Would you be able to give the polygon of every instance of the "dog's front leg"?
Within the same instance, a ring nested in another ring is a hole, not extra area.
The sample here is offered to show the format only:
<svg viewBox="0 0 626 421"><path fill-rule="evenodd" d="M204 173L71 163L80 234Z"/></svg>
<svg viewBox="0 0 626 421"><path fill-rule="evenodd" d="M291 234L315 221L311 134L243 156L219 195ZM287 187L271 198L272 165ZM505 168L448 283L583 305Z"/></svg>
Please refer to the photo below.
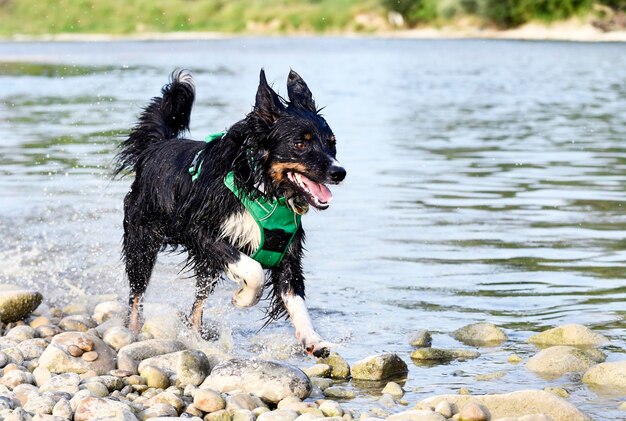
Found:
<svg viewBox="0 0 626 421"><path fill-rule="evenodd" d="M248 307L256 305L262 297L265 280L264 272L262 267L258 262L240 252L237 260L233 263L229 263L225 271L227 276L232 280L240 284L240 289L234 295L231 302L238 307Z"/></svg>
<svg viewBox="0 0 626 421"><path fill-rule="evenodd" d="M283 302L295 329L296 338L299 340L307 353L316 357L324 357L328 356L331 344L323 340L321 336L315 331L306 305L302 296L289 293L281 294L281 298Z"/></svg>

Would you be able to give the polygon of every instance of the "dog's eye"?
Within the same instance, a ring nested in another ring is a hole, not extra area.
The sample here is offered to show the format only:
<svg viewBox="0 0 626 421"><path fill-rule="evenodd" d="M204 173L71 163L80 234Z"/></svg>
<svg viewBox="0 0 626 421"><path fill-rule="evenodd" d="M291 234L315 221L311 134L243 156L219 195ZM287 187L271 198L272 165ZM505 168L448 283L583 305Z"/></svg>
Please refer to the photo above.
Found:
<svg viewBox="0 0 626 421"><path fill-rule="evenodd" d="M295 144L296 148L301 150L305 149L307 145L306 144L305 142L296 142Z"/></svg>

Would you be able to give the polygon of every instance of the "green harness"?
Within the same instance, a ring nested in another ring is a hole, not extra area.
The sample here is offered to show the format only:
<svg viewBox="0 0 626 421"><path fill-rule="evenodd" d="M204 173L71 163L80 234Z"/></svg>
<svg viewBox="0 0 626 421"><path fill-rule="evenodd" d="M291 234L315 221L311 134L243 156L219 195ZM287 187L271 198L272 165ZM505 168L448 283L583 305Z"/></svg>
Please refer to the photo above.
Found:
<svg viewBox="0 0 626 421"><path fill-rule="evenodd" d="M262 197L252 199L238 188L235 179L234 172L229 172L224 179L224 184L238 199L254 219L259 228L261 238L259 246L255 253L250 257L261 264L263 268L271 268L276 266L281 262L301 224L301 216L293 211L288 205L284 197L269 200ZM199 177L202 165L201 150L196 155L189 169L193 182ZM223 137L226 132L219 132L208 136L204 139L207 143Z"/></svg>

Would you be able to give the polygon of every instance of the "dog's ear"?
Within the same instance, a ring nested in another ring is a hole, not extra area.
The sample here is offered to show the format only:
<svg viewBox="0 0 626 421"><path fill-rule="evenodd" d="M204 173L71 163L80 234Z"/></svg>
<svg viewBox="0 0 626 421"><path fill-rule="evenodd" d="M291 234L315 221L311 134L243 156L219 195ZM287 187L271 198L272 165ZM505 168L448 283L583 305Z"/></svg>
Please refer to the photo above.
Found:
<svg viewBox="0 0 626 421"><path fill-rule="evenodd" d="M269 124L275 122L284 109L284 107L279 97L268 84L266 78L264 70L261 68L260 75L260 81L256 96L256 102L254 107L254 111Z"/></svg>
<svg viewBox="0 0 626 421"><path fill-rule="evenodd" d="M288 76L287 87L289 100L294 106L306 109L313 112L317 112L316 107L312 94L307 85L297 72L291 70Z"/></svg>

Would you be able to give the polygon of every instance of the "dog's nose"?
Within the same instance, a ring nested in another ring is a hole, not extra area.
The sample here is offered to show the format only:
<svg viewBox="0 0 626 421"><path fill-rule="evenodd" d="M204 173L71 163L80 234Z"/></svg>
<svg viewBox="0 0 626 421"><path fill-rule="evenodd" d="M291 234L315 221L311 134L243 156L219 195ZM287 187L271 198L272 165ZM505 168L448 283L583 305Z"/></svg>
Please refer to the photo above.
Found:
<svg viewBox="0 0 626 421"><path fill-rule="evenodd" d="M330 177L333 182L340 182L344 179L346 175L346 171L343 167L335 165L334 165L330 168L329 173Z"/></svg>

